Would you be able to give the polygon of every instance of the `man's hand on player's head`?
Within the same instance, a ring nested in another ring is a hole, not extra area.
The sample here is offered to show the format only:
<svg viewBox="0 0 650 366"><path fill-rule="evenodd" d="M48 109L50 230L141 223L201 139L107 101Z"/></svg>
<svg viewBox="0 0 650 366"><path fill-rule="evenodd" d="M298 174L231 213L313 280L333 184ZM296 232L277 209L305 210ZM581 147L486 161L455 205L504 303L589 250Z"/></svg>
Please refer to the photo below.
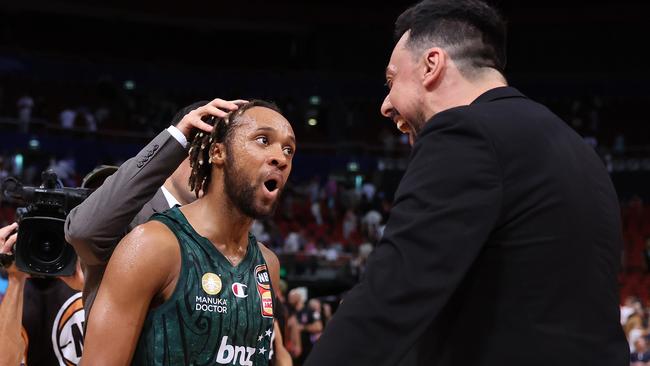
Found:
<svg viewBox="0 0 650 366"><path fill-rule="evenodd" d="M212 126L202 120L203 117L208 116L213 116L221 118L225 117L229 113L238 109L239 105L246 103L246 100L238 100L228 101L218 98L205 105L193 110L184 116L176 126L185 136L189 141L197 130L209 133L212 132Z"/></svg>

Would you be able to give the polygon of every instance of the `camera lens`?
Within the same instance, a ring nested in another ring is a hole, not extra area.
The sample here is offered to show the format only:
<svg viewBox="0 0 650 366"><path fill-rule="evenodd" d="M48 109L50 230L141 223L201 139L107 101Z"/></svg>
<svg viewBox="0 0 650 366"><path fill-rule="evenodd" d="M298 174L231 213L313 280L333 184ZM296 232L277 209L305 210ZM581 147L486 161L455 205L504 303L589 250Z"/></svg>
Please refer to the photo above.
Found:
<svg viewBox="0 0 650 366"><path fill-rule="evenodd" d="M73 249L65 240L63 227L64 223L64 218L44 217L25 217L21 220L16 248L16 264L19 269L29 273L48 276L70 275L74 272L76 261L76 255Z"/></svg>
<svg viewBox="0 0 650 366"><path fill-rule="evenodd" d="M38 232L30 238L28 246L30 253L30 257L42 263L51 263L60 259L64 251L64 242L59 238L53 237L52 232Z"/></svg>

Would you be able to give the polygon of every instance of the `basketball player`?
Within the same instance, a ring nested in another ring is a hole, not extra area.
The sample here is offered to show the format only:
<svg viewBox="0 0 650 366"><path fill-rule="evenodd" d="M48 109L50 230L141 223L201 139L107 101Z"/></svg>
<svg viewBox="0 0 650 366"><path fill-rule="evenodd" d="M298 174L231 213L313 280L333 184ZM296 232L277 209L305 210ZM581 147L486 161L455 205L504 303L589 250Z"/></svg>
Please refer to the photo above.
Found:
<svg viewBox="0 0 650 366"><path fill-rule="evenodd" d="M190 150L191 175L190 184L199 199L181 208L175 207L161 214L154 215L150 221L136 228L121 241L111 258L90 315L82 365L165 365L198 364L267 365L273 353L271 346L274 332L273 313L273 299L279 279L279 263L277 257L249 233L253 219L272 214L291 169L292 158L295 150L295 138L291 126L274 105L261 101L253 101L242 106L224 118L218 118L211 134L198 133Z"/></svg>

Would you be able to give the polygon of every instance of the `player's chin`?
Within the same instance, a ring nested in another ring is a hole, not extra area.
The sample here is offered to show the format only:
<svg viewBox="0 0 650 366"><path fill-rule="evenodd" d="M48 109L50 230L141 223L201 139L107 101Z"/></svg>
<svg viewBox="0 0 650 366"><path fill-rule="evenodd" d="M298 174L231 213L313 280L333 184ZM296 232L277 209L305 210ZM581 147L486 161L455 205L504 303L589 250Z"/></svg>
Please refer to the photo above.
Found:
<svg viewBox="0 0 650 366"><path fill-rule="evenodd" d="M256 213L258 218L266 218L274 215L279 200L277 198L272 200L262 200L258 201L258 203L255 208Z"/></svg>

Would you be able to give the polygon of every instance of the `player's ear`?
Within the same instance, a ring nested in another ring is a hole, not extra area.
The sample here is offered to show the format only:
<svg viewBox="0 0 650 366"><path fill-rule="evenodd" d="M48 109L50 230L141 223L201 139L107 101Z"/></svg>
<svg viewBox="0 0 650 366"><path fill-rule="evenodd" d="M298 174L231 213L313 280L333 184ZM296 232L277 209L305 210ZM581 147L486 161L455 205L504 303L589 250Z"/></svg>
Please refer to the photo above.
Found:
<svg viewBox="0 0 650 366"><path fill-rule="evenodd" d="M225 145L222 143L213 143L210 150L210 163L215 164L213 165L221 166L225 163L226 157L226 152Z"/></svg>

